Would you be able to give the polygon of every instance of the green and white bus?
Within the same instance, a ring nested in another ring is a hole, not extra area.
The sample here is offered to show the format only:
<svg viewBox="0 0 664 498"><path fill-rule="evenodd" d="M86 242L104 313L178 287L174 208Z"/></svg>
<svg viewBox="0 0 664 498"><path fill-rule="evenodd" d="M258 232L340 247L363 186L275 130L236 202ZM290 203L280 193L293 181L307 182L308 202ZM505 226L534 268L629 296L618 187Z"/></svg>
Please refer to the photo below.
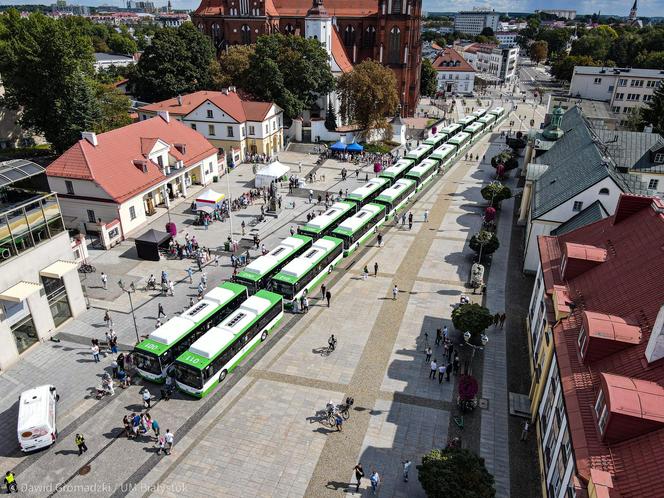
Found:
<svg viewBox="0 0 664 498"><path fill-rule="evenodd" d="M414 161L414 164L417 164L428 157L434 148L430 145L423 143L416 148L411 150L405 154L405 158Z"/></svg>
<svg viewBox="0 0 664 498"><path fill-rule="evenodd" d="M484 127L484 124L478 121L477 121L464 128L464 132L470 134L472 138L473 139L478 138L481 133Z"/></svg>
<svg viewBox="0 0 664 498"><path fill-rule="evenodd" d="M211 328L219 323L238 307L248 296L247 287L230 282L226 282L208 292L203 299L185 311L179 316L175 316L151 333L149 337L141 342L134 348L133 356L139 375L145 379L155 382L161 383L165 381L168 368L180 354L186 351L188 347Z"/></svg>
<svg viewBox="0 0 664 498"><path fill-rule="evenodd" d="M448 138L452 136L461 131L462 131L462 127L461 125L456 123L453 123L441 129L440 132L446 134Z"/></svg>
<svg viewBox="0 0 664 498"><path fill-rule="evenodd" d="M391 186L399 179L404 177L406 173L415 163L412 159L401 159L397 161L397 162L390 166L380 173L379 177L386 179Z"/></svg>
<svg viewBox="0 0 664 498"><path fill-rule="evenodd" d="M366 204L370 202L383 190L389 186L389 179L378 177L377 178L373 178L347 195L346 200L356 202L358 207Z"/></svg>
<svg viewBox="0 0 664 498"><path fill-rule="evenodd" d="M495 115L497 120L498 119L502 117L505 113L505 109L502 107L497 107L489 111L489 114Z"/></svg>
<svg viewBox="0 0 664 498"><path fill-rule="evenodd" d="M344 256L348 256L354 251L368 238L375 233L376 229L385 222L385 209L384 205L371 203L364 206L354 215L343 221L332 233L333 236L343 240Z"/></svg>
<svg viewBox="0 0 664 498"><path fill-rule="evenodd" d="M474 116L472 115L468 115L463 118L458 120L457 123L459 124L464 128L472 123L478 119Z"/></svg>
<svg viewBox="0 0 664 498"><path fill-rule="evenodd" d="M348 216L355 212L356 206L355 202L346 202L340 201L333 204L327 211L308 222L304 225L298 228L298 233L317 239L326 235L330 235L333 230Z"/></svg>
<svg viewBox="0 0 664 498"><path fill-rule="evenodd" d="M462 151L465 146L470 143L471 135L464 132L460 132L453 137L448 140L447 144L454 145L457 149L457 154Z"/></svg>
<svg viewBox="0 0 664 498"><path fill-rule="evenodd" d="M305 235L295 235L286 238L276 247L266 254L257 258L246 266L243 271L239 272L235 278L235 282L239 283L247 287L250 294L254 294L268 285L270 279L274 275L293 258L298 256L311 246L313 239Z"/></svg>
<svg viewBox="0 0 664 498"><path fill-rule="evenodd" d="M245 356L251 352L258 343L266 340L269 333L283 317L283 296L264 290L260 290L241 304L239 308L217 326L211 329L196 341L175 360L174 367L177 387L183 392L201 398L206 395L232 371Z"/></svg>
<svg viewBox="0 0 664 498"><path fill-rule="evenodd" d="M334 268L343 258L343 240L334 237L326 236L317 240L308 251L288 264L272 279L272 286L273 290L283 296L285 307L292 307L295 300L300 299L305 292L309 293L312 289L328 276Z"/></svg>
<svg viewBox="0 0 664 498"><path fill-rule="evenodd" d="M485 129L493 125L496 119L496 116L492 114L486 114L486 115L480 118L479 121L485 125Z"/></svg>
<svg viewBox="0 0 664 498"><path fill-rule="evenodd" d="M444 170L448 168L451 162L455 155L457 148L453 145L448 144L446 143L434 151L428 158L440 161L440 167Z"/></svg>
<svg viewBox="0 0 664 498"><path fill-rule="evenodd" d="M437 133L429 137L423 141L424 144L432 146L434 149L438 147L443 144L448 137L448 135L440 130Z"/></svg>
<svg viewBox="0 0 664 498"><path fill-rule="evenodd" d="M430 156L429 158L423 161L418 165L414 167L406 174L405 178L415 180L417 184L416 191L420 191L424 186L434 178L439 166L440 162Z"/></svg>
<svg viewBox="0 0 664 498"><path fill-rule="evenodd" d="M487 111L483 108L480 108L471 113L473 114L472 115L479 119L485 115Z"/></svg>
<svg viewBox="0 0 664 498"><path fill-rule="evenodd" d="M399 180L392 186L381 193L375 200L376 203L384 205L386 210L385 215L386 219L397 212L412 198L415 192L417 184L414 180L404 178Z"/></svg>

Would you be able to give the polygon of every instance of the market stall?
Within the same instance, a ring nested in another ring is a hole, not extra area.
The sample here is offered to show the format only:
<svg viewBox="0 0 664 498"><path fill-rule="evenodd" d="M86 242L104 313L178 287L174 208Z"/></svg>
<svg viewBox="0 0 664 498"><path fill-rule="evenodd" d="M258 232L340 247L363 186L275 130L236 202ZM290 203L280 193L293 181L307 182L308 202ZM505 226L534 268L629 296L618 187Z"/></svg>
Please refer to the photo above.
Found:
<svg viewBox="0 0 664 498"><path fill-rule="evenodd" d="M280 181L290 170L291 168L278 161L274 161L263 168L257 171L255 181L255 187L258 188L270 185L272 181Z"/></svg>

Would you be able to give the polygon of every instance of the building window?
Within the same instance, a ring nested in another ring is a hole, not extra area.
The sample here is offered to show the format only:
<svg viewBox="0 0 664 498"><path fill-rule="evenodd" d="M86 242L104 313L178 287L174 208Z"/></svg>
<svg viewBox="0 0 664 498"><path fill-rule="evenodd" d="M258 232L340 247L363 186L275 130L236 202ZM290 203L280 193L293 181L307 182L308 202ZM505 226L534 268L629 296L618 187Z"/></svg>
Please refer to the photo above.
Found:
<svg viewBox="0 0 664 498"><path fill-rule="evenodd" d="M648 185L648 189L651 190L657 190L659 181L658 179L650 179Z"/></svg>
<svg viewBox="0 0 664 498"><path fill-rule="evenodd" d="M616 93L615 101L616 100L623 100L624 98L624 93Z"/></svg>
<svg viewBox="0 0 664 498"><path fill-rule="evenodd" d="M620 113L620 107L618 106L616 106L612 108L612 112L615 113Z"/></svg>
<svg viewBox="0 0 664 498"><path fill-rule="evenodd" d="M220 25L215 23L212 26L211 34L214 42L219 42L221 39L221 29Z"/></svg>
<svg viewBox="0 0 664 498"><path fill-rule="evenodd" d="M581 356L584 357L584 352L587 339L587 336L583 327L581 327L577 340L577 342Z"/></svg>
<svg viewBox="0 0 664 498"><path fill-rule="evenodd" d="M595 413L597 417L600 434L603 434L606 424L608 417L608 411L603 390L600 389L597 399L594 406Z"/></svg>
<svg viewBox="0 0 664 498"><path fill-rule="evenodd" d="M55 326L58 327L72 316L64 283L61 278L52 278L42 276L41 279L48 301Z"/></svg>
<svg viewBox="0 0 664 498"><path fill-rule="evenodd" d="M599 195L609 195L610 192L608 188L603 188L599 190Z"/></svg>
<svg viewBox="0 0 664 498"><path fill-rule="evenodd" d="M293 35L295 33L295 29L293 25L289 23L289 24L286 25L284 29L284 32L289 35Z"/></svg>
<svg viewBox="0 0 664 498"><path fill-rule="evenodd" d="M68 180L65 180L66 192L70 195L74 195L74 190L72 181Z"/></svg>
<svg viewBox="0 0 664 498"><path fill-rule="evenodd" d="M240 127L241 136L242 138L245 137L245 129L244 127Z"/></svg>
<svg viewBox="0 0 664 498"><path fill-rule="evenodd" d="M242 25L241 30L241 43L244 44L251 44L251 28L247 25Z"/></svg>
<svg viewBox="0 0 664 498"><path fill-rule="evenodd" d="M211 124L209 125L208 126L208 133L210 136L214 136L215 134L215 126Z"/></svg>
<svg viewBox="0 0 664 498"><path fill-rule="evenodd" d="M130 206L129 210L130 220L135 220L136 218L136 213L135 208L134 206Z"/></svg>
<svg viewBox="0 0 664 498"><path fill-rule="evenodd" d="M39 341L34 323L31 315L30 315L11 326L11 331L17 347L18 353L20 354Z"/></svg>
<svg viewBox="0 0 664 498"><path fill-rule="evenodd" d="M656 153L654 157L654 161L656 164L660 164L664 163L664 153L659 152L661 153Z"/></svg>
<svg viewBox="0 0 664 498"><path fill-rule="evenodd" d="M229 138L234 136L233 127L231 126L227 126L227 135Z"/></svg>
<svg viewBox="0 0 664 498"><path fill-rule="evenodd" d="M85 212L87 212L88 222L92 223L96 223L97 220L95 214L94 210L89 209Z"/></svg>
<svg viewBox="0 0 664 498"><path fill-rule="evenodd" d="M195 123L191 123L191 130L192 128L195 132L197 129L197 127Z"/></svg>
<svg viewBox="0 0 664 498"><path fill-rule="evenodd" d="M157 162L160 168L163 168L163 158L160 154L158 157L157 155Z"/></svg>
<svg viewBox="0 0 664 498"><path fill-rule="evenodd" d="M643 80L633 80L630 82L630 86L633 87L643 87Z"/></svg>
<svg viewBox="0 0 664 498"><path fill-rule="evenodd" d="M640 95L638 94L628 94L627 96L627 100L630 101L638 101L640 97Z"/></svg>
<svg viewBox="0 0 664 498"><path fill-rule="evenodd" d="M366 29L365 33L364 42L364 47L367 48L373 48L375 45L376 35L376 31L374 27L370 26Z"/></svg>
<svg viewBox="0 0 664 498"><path fill-rule="evenodd" d="M265 134L268 135L269 133L269 125L267 124L265 124Z"/></svg>
<svg viewBox="0 0 664 498"><path fill-rule="evenodd" d="M651 81L647 81L646 86L647 88L651 88L656 87L657 81L653 80L649 80Z"/></svg>
<svg viewBox="0 0 664 498"><path fill-rule="evenodd" d="M603 79L599 77L595 77L597 78L594 78L594 84L599 85L597 84L601 84L602 80Z"/></svg>
<svg viewBox="0 0 664 498"><path fill-rule="evenodd" d="M252 125L250 125L249 128L249 135L255 135L255 127Z"/></svg>
<svg viewBox="0 0 664 498"><path fill-rule="evenodd" d="M402 13L402 4L401 0L392 0L392 13L394 14L398 14Z"/></svg>
<svg viewBox="0 0 664 498"><path fill-rule="evenodd" d="M355 36L355 28L352 26L347 26L344 30L344 45L348 47L352 46L354 44Z"/></svg>
<svg viewBox="0 0 664 498"><path fill-rule="evenodd" d="M211 118L210 119L214 117L213 114L213 110L209 109L208 111L207 109L207 118Z"/></svg>
<svg viewBox="0 0 664 498"><path fill-rule="evenodd" d="M619 79L618 84L618 86L626 86L627 84L627 79Z"/></svg>
<svg viewBox="0 0 664 498"><path fill-rule="evenodd" d="M581 201L575 201L573 205L573 211L578 212L580 212L583 208L583 202Z"/></svg>
<svg viewBox="0 0 664 498"><path fill-rule="evenodd" d="M401 33L398 27L394 26L391 30L389 39L388 62L391 63L400 63L400 50L401 42L400 44Z"/></svg>

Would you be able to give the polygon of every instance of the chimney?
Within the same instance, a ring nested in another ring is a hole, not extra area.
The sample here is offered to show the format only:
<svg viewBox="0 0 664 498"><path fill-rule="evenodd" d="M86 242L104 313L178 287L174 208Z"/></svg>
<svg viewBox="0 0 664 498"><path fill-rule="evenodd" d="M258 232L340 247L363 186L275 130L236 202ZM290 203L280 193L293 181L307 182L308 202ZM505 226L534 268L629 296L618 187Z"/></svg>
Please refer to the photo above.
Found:
<svg viewBox="0 0 664 498"><path fill-rule="evenodd" d="M229 92L237 93L236 92L236 87L234 86L229 86L228 88Z"/></svg>
<svg viewBox="0 0 664 498"><path fill-rule="evenodd" d="M87 140L91 145L96 146L98 145L98 140L95 132L82 132L81 134L83 139Z"/></svg>
<svg viewBox="0 0 664 498"><path fill-rule="evenodd" d="M229 92L228 89L222 89L222 93L225 95L228 95Z"/></svg>
<svg viewBox="0 0 664 498"><path fill-rule="evenodd" d="M170 121L170 116L168 111L158 111L158 116L159 116L167 123L171 122Z"/></svg>
<svg viewBox="0 0 664 498"><path fill-rule="evenodd" d="M646 360L651 363L664 357L664 304L660 308L653 327L651 333L645 352Z"/></svg>
<svg viewBox="0 0 664 498"><path fill-rule="evenodd" d="M648 124L644 127L643 132L646 133L652 133L653 131L653 126L652 124Z"/></svg>
<svg viewBox="0 0 664 498"><path fill-rule="evenodd" d="M182 106L182 99L181 95L178 95L177 98L177 102L178 106Z"/></svg>

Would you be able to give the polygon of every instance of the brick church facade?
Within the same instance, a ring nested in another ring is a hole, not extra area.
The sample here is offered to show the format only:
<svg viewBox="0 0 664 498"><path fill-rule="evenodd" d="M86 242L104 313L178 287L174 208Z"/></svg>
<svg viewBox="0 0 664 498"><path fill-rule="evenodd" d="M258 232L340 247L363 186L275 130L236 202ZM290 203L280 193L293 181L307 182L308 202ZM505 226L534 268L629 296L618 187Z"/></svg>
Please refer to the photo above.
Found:
<svg viewBox="0 0 664 498"><path fill-rule="evenodd" d="M338 64L340 60L356 64L369 57L392 69L397 79L397 87L404 114L413 116L419 97L421 58L421 0L324 0L313 0L313 6L310 0L203 0L192 16L192 21L201 30L210 36L219 51L228 45L255 43L258 36L265 34L279 33L305 36L305 25L307 20L324 12L332 18L333 31L329 51Z"/></svg>

